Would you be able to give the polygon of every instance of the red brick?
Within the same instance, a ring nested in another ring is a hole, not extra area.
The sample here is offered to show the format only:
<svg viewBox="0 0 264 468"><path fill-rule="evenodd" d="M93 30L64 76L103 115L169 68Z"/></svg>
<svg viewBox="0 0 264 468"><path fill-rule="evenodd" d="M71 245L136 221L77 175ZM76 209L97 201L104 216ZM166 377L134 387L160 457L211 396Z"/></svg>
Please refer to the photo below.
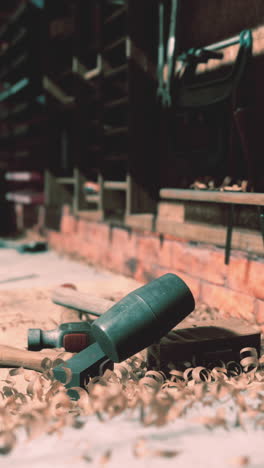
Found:
<svg viewBox="0 0 264 468"><path fill-rule="evenodd" d="M236 291L245 292L249 294L250 293L248 285L249 273L249 262L247 258L242 254L236 254L231 256L227 271L227 283L228 287Z"/></svg>
<svg viewBox="0 0 264 468"><path fill-rule="evenodd" d="M249 263L248 276L248 286L250 293L256 297L256 298L264 300L264 259L260 259L262 260L254 261L250 261Z"/></svg>
<svg viewBox="0 0 264 468"><path fill-rule="evenodd" d="M264 301L258 300L256 302L256 319L257 323L263 325L264 327Z"/></svg>
<svg viewBox="0 0 264 468"><path fill-rule="evenodd" d="M116 228L112 228L111 233L111 244L114 250L115 249L125 249L128 244L130 239L130 235L128 231L125 229Z"/></svg>
<svg viewBox="0 0 264 468"><path fill-rule="evenodd" d="M98 263L99 257L98 248L89 242L84 240L80 240L78 244L78 254L89 263L93 265L97 265Z"/></svg>
<svg viewBox="0 0 264 468"><path fill-rule="evenodd" d="M213 283L221 285L225 283L227 267L224 263L224 254L222 249L198 247L176 241L172 241L172 252L171 267L176 270L189 274L191 276L206 280Z"/></svg>
<svg viewBox="0 0 264 468"><path fill-rule="evenodd" d="M51 230L49 230L47 236L49 245L56 250L59 248L61 240L61 234L58 232Z"/></svg>
<svg viewBox="0 0 264 468"><path fill-rule="evenodd" d="M255 299L251 296L234 291L221 286L219 286L205 282L202 282L201 287L201 300L210 306L218 308L234 317L239 317L247 319L251 319L254 314L254 309Z"/></svg>
<svg viewBox="0 0 264 468"><path fill-rule="evenodd" d="M137 240L137 257L139 261L157 264L159 259L160 251L161 244L159 236L155 236L154 234L149 234L151 235L138 235Z"/></svg>
<svg viewBox="0 0 264 468"><path fill-rule="evenodd" d="M264 261L260 259L261 260L249 260L242 255L234 255L231 259L228 269L227 283L231 289L243 292L263 300L264 298Z"/></svg>
<svg viewBox="0 0 264 468"><path fill-rule="evenodd" d="M171 268L172 260L172 246L173 242L170 240L164 239L161 245L159 252L158 264L161 266L169 268Z"/></svg>
<svg viewBox="0 0 264 468"><path fill-rule="evenodd" d="M140 282L145 283L151 281L159 276L160 276L155 269L151 264L146 264L142 262L137 261L136 268L136 269L133 275L133 278Z"/></svg>
<svg viewBox="0 0 264 468"><path fill-rule="evenodd" d="M126 229L113 228L111 232L111 240L109 248L105 257L103 261L103 265L107 268L109 268L114 271L130 276L133 275L135 267L133 269L133 265L137 262L136 257L136 245L137 237L130 234Z"/></svg>
<svg viewBox="0 0 264 468"><path fill-rule="evenodd" d="M194 297L195 301L198 301L200 298L201 283L200 279L196 278L193 277L187 274L181 272L177 270L170 270L170 272L175 274L179 276L182 280L186 282L187 285L190 289Z"/></svg>
<svg viewBox="0 0 264 468"><path fill-rule="evenodd" d="M65 234L69 234L77 231L77 221L75 217L71 215L65 215L61 217L60 227L60 231Z"/></svg>
<svg viewBox="0 0 264 468"><path fill-rule="evenodd" d="M78 247L78 239L77 235L73 233L74 234L62 234L61 237L61 246L64 252L71 254L72 253L78 253L79 248Z"/></svg>
<svg viewBox="0 0 264 468"><path fill-rule="evenodd" d="M86 238L91 241L99 243L102 242L109 243L110 239L110 229L109 225L102 223L90 223L92 222L88 223L87 224Z"/></svg>
<svg viewBox="0 0 264 468"><path fill-rule="evenodd" d="M88 229L88 225L87 221L86 221L82 219L78 219L77 224L77 232L80 237L84 237Z"/></svg>
<svg viewBox="0 0 264 468"><path fill-rule="evenodd" d="M78 236L88 241L95 242L99 244L102 242L107 243L110 241L110 228L107 224L103 223L99 223L87 221L80 219L79 219L77 224L77 228Z"/></svg>

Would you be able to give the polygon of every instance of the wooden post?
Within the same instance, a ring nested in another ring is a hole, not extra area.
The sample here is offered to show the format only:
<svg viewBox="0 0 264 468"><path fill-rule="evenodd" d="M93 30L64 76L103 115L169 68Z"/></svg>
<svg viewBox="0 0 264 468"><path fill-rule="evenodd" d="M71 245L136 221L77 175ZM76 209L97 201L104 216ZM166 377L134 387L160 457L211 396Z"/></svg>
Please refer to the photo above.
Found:
<svg viewBox="0 0 264 468"><path fill-rule="evenodd" d="M72 205L72 195L67 190L63 184L58 183L55 176L50 171L46 170L44 180L45 188L44 186L45 196L45 206L61 206L64 204L68 204Z"/></svg>
<svg viewBox="0 0 264 468"><path fill-rule="evenodd" d="M73 213L76 214L80 211L85 209L87 205L87 203L85 199L84 188L85 178L78 168L74 168L74 184L73 205Z"/></svg>

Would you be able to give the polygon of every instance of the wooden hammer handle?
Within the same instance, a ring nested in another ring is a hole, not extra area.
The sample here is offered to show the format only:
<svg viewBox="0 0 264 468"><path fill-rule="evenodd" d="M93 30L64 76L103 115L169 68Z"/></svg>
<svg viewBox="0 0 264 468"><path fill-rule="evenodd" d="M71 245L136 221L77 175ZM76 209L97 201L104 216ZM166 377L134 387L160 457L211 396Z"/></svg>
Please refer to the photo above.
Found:
<svg viewBox="0 0 264 468"><path fill-rule="evenodd" d="M113 301L109 300L78 291L70 288L63 287L59 287L52 292L51 297L52 301L56 304L67 307L94 315L100 315L104 313L116 303Z"/></svg>
<svg viewBox="0 0 264 468"><path fill-rule="evenodd" d="M0 345L0 367L21 367L41 372L44 370L41 366L42 359L48 358L53 361L58 358L65 360L69 359L74 355L71 353L65 352L46 350L43 352L35 352L7 346L3 345Z"/></svg>

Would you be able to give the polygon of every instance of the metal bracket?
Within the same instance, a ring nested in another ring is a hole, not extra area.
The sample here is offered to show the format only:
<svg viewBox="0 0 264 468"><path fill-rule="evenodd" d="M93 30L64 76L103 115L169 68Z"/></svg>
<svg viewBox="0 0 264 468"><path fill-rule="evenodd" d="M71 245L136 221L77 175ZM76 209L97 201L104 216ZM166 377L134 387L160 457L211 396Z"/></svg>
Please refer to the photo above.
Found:
<svg viewBox="0 0 264 468"><path fill-rule="evenodd" d="M64 92L62 88L61 88L46 76L44 76L43 79L43 88L47 91L55 98L61 103L65 105L74 103L75 99L73 96L69 96Z"/></svg>
<svg viewBox="0 0 264 468"><path fill-rule="evenodd" d="M263 242L263 247L264 245L264 208L263 206L259 206L258 208L259 210L259 214L260 228L262 236Z"/></svg>
<svg viewBox="0 0 264 468"><path fill-rule="evenodd" d="M164 4L162 0L159 5L159 36L158 57L158 66L157 70L158 80L158 84L157 97L161 99L162 101L163 93L164 81L163 72L165 59L164 54Z"/></svg>
<svg viewBox="0 0 264 468"><path fill-rule="evenodd" d="M166 65L165 62L164 39L164 5L163 1L160 2L159 7L159 36L158 59L158 85L157 96L161 101L163 106L168 107L171 105L171 85L174 73L175 59L177 47L176 38L176 33L178 14L179 0L171 0L172 4L171 9L171 14L169 32L169 36L167 44ZM165 64L167 67L167 78L165 83L164 76L164 70Z"/></svg>
<svg viewBox="0 0 264 468"><path fill-rule="evenodd" d="M177 24L178 14L179 0L172 0L171 14L170 25L169 38L167 48L167 58L168 74L165 88L163 96L163 105L170 107L172 102L171 95L171 86L174 73L175 59L178 44L177 43L176 38Z"/></svg>
<svg viewBox="0 0 264 468"><path fill-rule="evenodd" d="M234 217L235 208L234 210L234 205L232 202L229 207L228 217L227 230L226 238L225 253L225 264L227 265L229 264L231 248L232 234L233 231Z"/></svg>

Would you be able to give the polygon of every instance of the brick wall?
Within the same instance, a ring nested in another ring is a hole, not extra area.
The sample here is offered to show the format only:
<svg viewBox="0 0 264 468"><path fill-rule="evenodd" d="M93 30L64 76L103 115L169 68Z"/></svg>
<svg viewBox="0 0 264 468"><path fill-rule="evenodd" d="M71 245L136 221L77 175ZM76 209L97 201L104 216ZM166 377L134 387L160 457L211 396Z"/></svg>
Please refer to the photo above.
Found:
<svg viewBox="0 0 264 468"><path fill-rule="evenodd" d="M162 236L158 233L134 230L130 231L120 227L112 227L105 223L90 222L80 218L76 218L66 212L62 217L60 231L48 231L48 238L50 245L58 251L76 255L84 259L91 264L98 265L115 272L130 276L141 282L147 282L167 272L173 272L180 276L189 286L195 297L196 301L201 301L211 306L219 308L229 314L250 319L255 316L264 333L264 258L255 258L244 252L233 251L231 257L229 266L224 264L224 249L204 244L197 245L169 236Z"/></svg>

